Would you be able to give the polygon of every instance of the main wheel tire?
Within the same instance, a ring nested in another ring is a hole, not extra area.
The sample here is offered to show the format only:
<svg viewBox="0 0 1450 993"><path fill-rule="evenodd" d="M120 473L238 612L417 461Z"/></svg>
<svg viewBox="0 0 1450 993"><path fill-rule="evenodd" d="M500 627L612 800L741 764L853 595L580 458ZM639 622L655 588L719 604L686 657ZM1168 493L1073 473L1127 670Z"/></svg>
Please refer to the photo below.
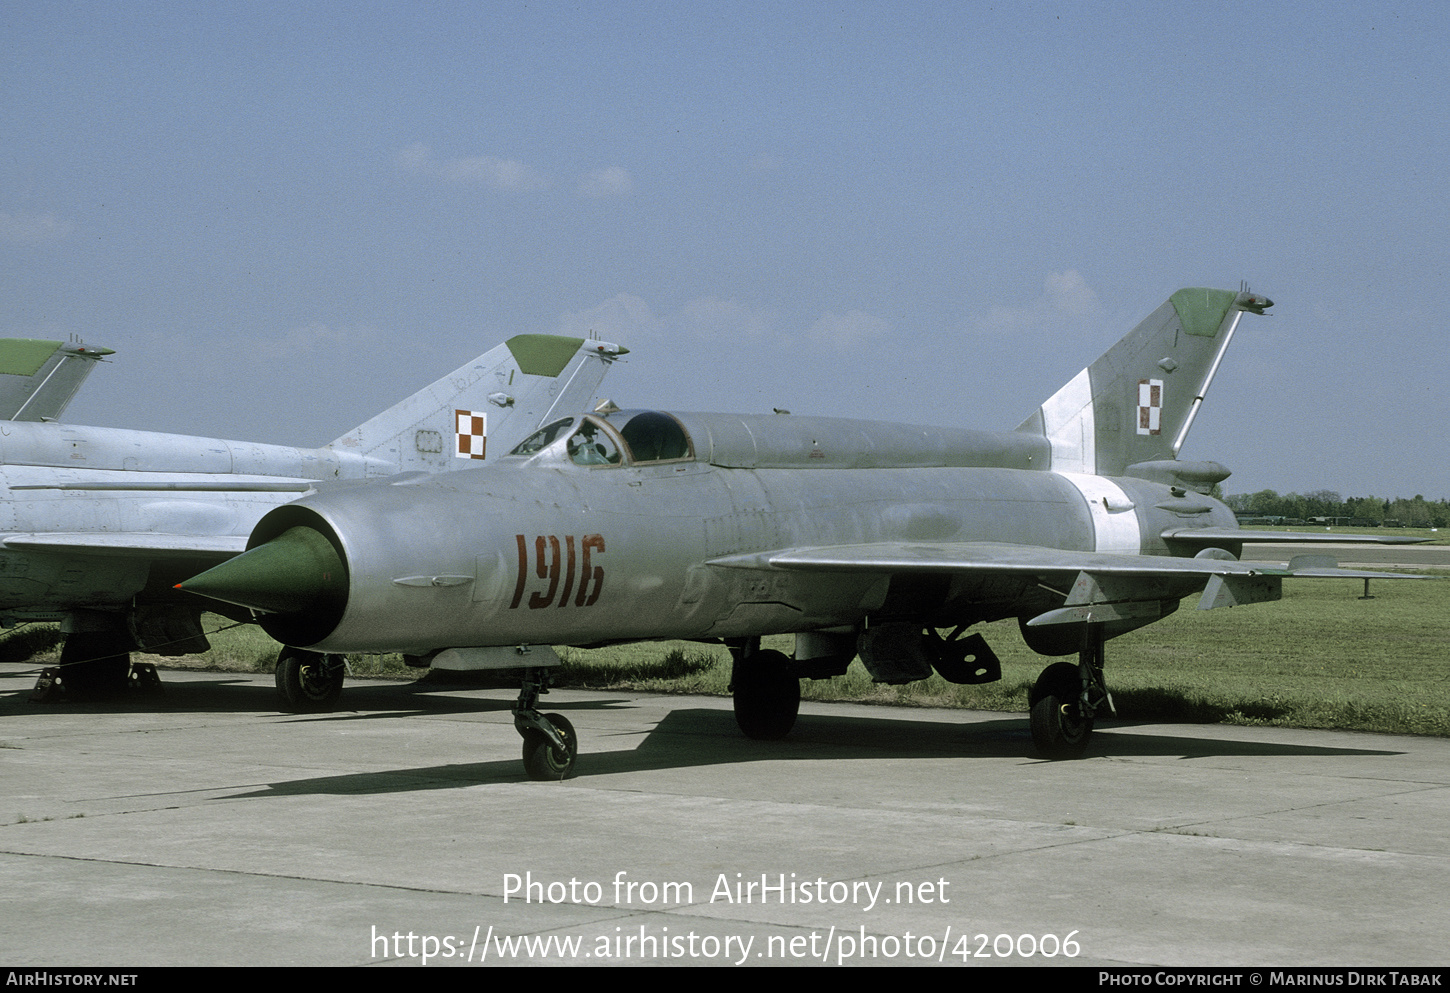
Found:
<svg viewBox="0 0 1450 993"><path fill-rule="evenodd" d="M284 647L278 658L275 677L280 700L280 710L291 713L324 713L334 709L341 694L345 675L345 667L341 655L323 654Z"/></svg>
<svg viewBox="0 0 1450 993"><path fill-rule="evenodd" d="M130 668L129 655L70 664L62 669L62 684L70 698L80 701L111 699L123 695L128 688Z"/></svg>
<svg viewBox="0 0 1450 993"><path fill-rule="evenodd" d="M748 659L736 662L732 676L734 712L738 726L747 737L757 740L778 740L784 738L792 729L798 714L800 699L800 679L790 671L788 658L780 651L766 650L753 653Z"/></svg>
<svg viewBox="0 0 1450 993"><path fill-rule="evenodd" d="M127 691L131 661L129 653L132 644L129 638L112 631L78 632L66 636L60 656L61 683L68 697L75 700L104 700L122 695Z"/></svg>
<svg viewBox="0 0 1450 993"><path fill-rule="evenodd" d="M1092 713L1083 713L1081 701L1081 678L1078 666L1067 662L1059 662L1047 667L1039 677L1032 691L1030 724L1033 743L1041 756L1050 759L1077 759L1084 754L1093 731L1094 717Z"/></svg>
<svg viewBox="0 0 1450 993"><path fill-rule="evenodd" d="M560 714L545 714L544 719L552 725L567 747L562 753L542 732L532 728L525 731L523 736L522 757L527 774L532 780L547 781L560 781L570 777L573 773L577 757L577 737L571 723Z"/></svg>

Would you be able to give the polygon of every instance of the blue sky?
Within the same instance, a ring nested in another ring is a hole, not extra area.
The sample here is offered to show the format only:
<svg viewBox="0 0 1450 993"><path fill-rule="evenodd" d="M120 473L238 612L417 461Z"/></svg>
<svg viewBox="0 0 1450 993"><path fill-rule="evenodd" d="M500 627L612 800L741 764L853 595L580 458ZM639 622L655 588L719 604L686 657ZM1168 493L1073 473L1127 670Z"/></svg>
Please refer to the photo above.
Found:
<svg viewBox="0 0 1450 993"><path fill-rule="evenodd" d="M0 3L0 336L80 337L118 350L67 413L71 421L306 445L321 444L513 333L597 333L633 349L603 387L622 406L831 414L1008 430L1180 286L1249 284L1277 301L1270 318L1247 317L1181 456L1229 465L1228 492L1336 489L1345 495L1450 497L1446 263L1450 229L1450 9L1438 4L660 3Z"/></svg>

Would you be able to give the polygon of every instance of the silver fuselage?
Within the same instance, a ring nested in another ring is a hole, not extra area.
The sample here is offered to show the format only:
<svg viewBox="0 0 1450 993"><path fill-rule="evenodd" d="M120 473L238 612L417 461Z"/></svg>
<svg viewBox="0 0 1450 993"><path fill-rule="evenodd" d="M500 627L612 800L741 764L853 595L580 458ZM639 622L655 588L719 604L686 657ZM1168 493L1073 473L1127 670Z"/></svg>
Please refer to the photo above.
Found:
<svg viewBox="0 0 1450 993"><path fill-rule="evenodd" d="M312 494L266 518L251 539L254 546L298 524L321 530L339 549L349 575L346 607L273 634L289 642L329 652L399 651L421 655L447 647L595 643L663 638L722 638L858 627L867 618L911 617L935 625L962 624L1036 611L1061 600L1061 591L1042 591L1031 578L942 576L914 582L859 570L829 578L752 566L751 554L783 549L891 542L995 542L1064 550L1166 555L1172 552L1159 536L1171 526L1233 526L1233 513L1215 500L1145 480L1052 472L1041 438L810 418L679 414L693 441L693 456L659 463L578 466L563 456L562 442L537 453L439 477L418 475ZM1171 601L1203 585L1191 578L1162 592Z"/></svg>

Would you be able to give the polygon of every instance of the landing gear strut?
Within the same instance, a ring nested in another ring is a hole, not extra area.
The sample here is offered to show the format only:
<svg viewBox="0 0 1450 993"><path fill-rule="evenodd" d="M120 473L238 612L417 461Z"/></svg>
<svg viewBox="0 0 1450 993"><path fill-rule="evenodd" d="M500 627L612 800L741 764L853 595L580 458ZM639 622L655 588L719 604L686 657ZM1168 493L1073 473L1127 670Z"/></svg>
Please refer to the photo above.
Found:
<svg viewBox="0 0 1450 993"><path fill-rule="evenodd" d="M1113 703L1103 681L1104 641L1103 624L1086 623L1078 665L1060 661L1048 666L1040 675L1030 695L1031 714L1030 723L1033 744L1043 757L1051 759L1076 759L1084 754L1093 730L1095 717L1100 710L1113 711Z"/></svg>
<svg viewBox="0 0 1450 993"><path fill-rule="evenodd" d="M537 708L539 697L548 691L549 672L542 668L527 668L524 672L523 686L513 712L515 727L523 739L522 756L526 772L533 780L558 781L571 777L577 756L577 737L571 723L560 714L541 714Z"/></svg>
<svg viewBox="0 0 1450 993"><path fill-rule="evenodd" d="M791 668L791 661L780 651L760 650L758 637L726 642L733 657L731 687L737 724L746 736L758 740L778 740L785 737L792 728L798 714L800 699L800 681Z"/></svg>
<svg viewBox="0 0 1450 993"><path fill-rule="evenodd" d="M322 654L284 646L278 657L275 674L276 685L280 698L280 709L289 713L324 713L334 709L342 691L346 666L342 655Z"/></svg>

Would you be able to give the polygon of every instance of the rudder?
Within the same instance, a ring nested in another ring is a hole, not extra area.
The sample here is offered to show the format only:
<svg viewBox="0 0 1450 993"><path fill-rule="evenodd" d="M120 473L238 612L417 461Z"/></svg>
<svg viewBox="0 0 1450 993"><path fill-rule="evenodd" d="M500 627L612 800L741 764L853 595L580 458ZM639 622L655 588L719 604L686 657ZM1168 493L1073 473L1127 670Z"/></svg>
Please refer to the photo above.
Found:
<svg viewBox="0 0 1450 993"><path fill-rule="evenodd" d="M1243 312L1262 314L1273 302L1252 292L1189 288L1179 290L1096 361L1084 369L1016 429L1044 435L1051 445L1053 470L1117 476L1132 464L1176 458Z"/></svg>
<svg viewBox="0 0 1450 993"><path fill-rule="evenodd" d="M89 374L104 356L114 354L113 350L79 343L24 339L0 339L0 419L23 421L57 421Z"/></svg>

